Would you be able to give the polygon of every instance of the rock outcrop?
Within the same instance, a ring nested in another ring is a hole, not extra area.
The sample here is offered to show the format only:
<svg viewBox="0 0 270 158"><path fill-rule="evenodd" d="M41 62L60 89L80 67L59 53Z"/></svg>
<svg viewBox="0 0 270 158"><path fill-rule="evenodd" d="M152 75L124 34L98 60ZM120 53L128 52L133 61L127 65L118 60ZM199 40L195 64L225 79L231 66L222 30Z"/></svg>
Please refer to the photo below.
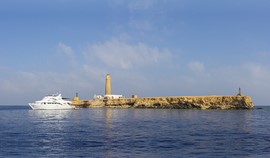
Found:
<svg viewBox="0 0 270 158"><path fill-rule="evenodd" d="M117 99L99 100L79 101L71 103L76 106L85 107L108 107L131 108L148 108L181 109L253 109L253 104L250 96L246 96L177 96L173 97L163 97L141 98L125 98Z"/></svg>

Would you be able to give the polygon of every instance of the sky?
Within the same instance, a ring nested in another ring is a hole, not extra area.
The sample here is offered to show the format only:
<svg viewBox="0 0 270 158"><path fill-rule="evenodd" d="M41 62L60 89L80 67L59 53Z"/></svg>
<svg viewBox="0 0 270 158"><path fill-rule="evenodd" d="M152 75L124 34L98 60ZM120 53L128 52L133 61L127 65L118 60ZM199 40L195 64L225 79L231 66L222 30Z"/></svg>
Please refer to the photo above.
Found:
<svg viewBox="0 0 270 158"><path fill-rule="evenodd" d="M237 94L240 86L243 94L251 96L255 105L270 105L270 19L270 0L228 0L224 1L210 0L60 0L0 0L0 105L26 105L30 102L41 99L45 95L60 92L63 96L73 98L78 91L80 99L91 99L94 94L104 95L105 79L106 74L111 74L112 94L121 94L127 97L135 94L141 97L166 96L232 95Z"/></svg>

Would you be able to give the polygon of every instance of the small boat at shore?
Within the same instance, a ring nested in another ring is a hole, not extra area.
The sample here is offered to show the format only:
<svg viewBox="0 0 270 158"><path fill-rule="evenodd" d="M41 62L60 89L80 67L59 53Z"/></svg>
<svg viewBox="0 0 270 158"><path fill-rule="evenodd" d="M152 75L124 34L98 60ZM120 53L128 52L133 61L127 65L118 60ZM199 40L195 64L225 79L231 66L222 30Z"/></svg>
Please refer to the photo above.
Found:
<svg viewBox="0 0 270 158"><path fill-rule="evenodd" d="M42 100L36 101L33 103L29 103L29 106L34 110L53 110L57 109L60 110L69 109L73 109L73 107L71 105L71 101L68 101L63 99L61 94L52 94L54 95L49 95L45 96Z"/></svg>

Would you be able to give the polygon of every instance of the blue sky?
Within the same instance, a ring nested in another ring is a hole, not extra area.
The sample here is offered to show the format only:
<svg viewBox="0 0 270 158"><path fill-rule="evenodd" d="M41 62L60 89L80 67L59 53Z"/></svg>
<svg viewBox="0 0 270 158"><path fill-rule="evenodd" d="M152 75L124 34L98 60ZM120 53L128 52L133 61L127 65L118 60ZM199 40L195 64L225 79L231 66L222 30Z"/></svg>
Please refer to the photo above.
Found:
<svg viewBox="0 0 270 158"><path fill-rule="evenodd" d="M270 0L228 0L224 1L208 0L139 0L133 1L121 0L0 0L0 104L25 104L41 98L47 94L60 92L67 97L73 97L77 91L81 99L90 99L95 94L104 94L105 75L110 72L113 93L122 94L128 97L135 93L141 97L153 96L204 95L233 95L237 93L238 87L242 88L243 93L251 96L255 105L270 105L269 94L270 82Z"/></svg>

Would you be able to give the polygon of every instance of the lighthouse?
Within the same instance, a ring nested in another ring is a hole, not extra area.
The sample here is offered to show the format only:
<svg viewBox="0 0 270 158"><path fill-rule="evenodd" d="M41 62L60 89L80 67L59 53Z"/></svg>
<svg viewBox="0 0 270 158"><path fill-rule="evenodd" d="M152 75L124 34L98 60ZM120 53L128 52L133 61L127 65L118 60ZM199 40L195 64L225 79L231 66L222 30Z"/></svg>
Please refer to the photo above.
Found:
<svg viewBox="0 0 270 158"><path fill-rule="evenodd" d="M105 88L105 92L104 99L116 99L123 98L123 95L112 95L111 88L110 74L108 74L106 75Z"/></svg>
<svg viewBox="0 0 270 158"><path fill-rule="evenodd" d="M108 74L106 75L105 88L105 95L111 95L111 87L110 78L110 74Z"/></svg>

